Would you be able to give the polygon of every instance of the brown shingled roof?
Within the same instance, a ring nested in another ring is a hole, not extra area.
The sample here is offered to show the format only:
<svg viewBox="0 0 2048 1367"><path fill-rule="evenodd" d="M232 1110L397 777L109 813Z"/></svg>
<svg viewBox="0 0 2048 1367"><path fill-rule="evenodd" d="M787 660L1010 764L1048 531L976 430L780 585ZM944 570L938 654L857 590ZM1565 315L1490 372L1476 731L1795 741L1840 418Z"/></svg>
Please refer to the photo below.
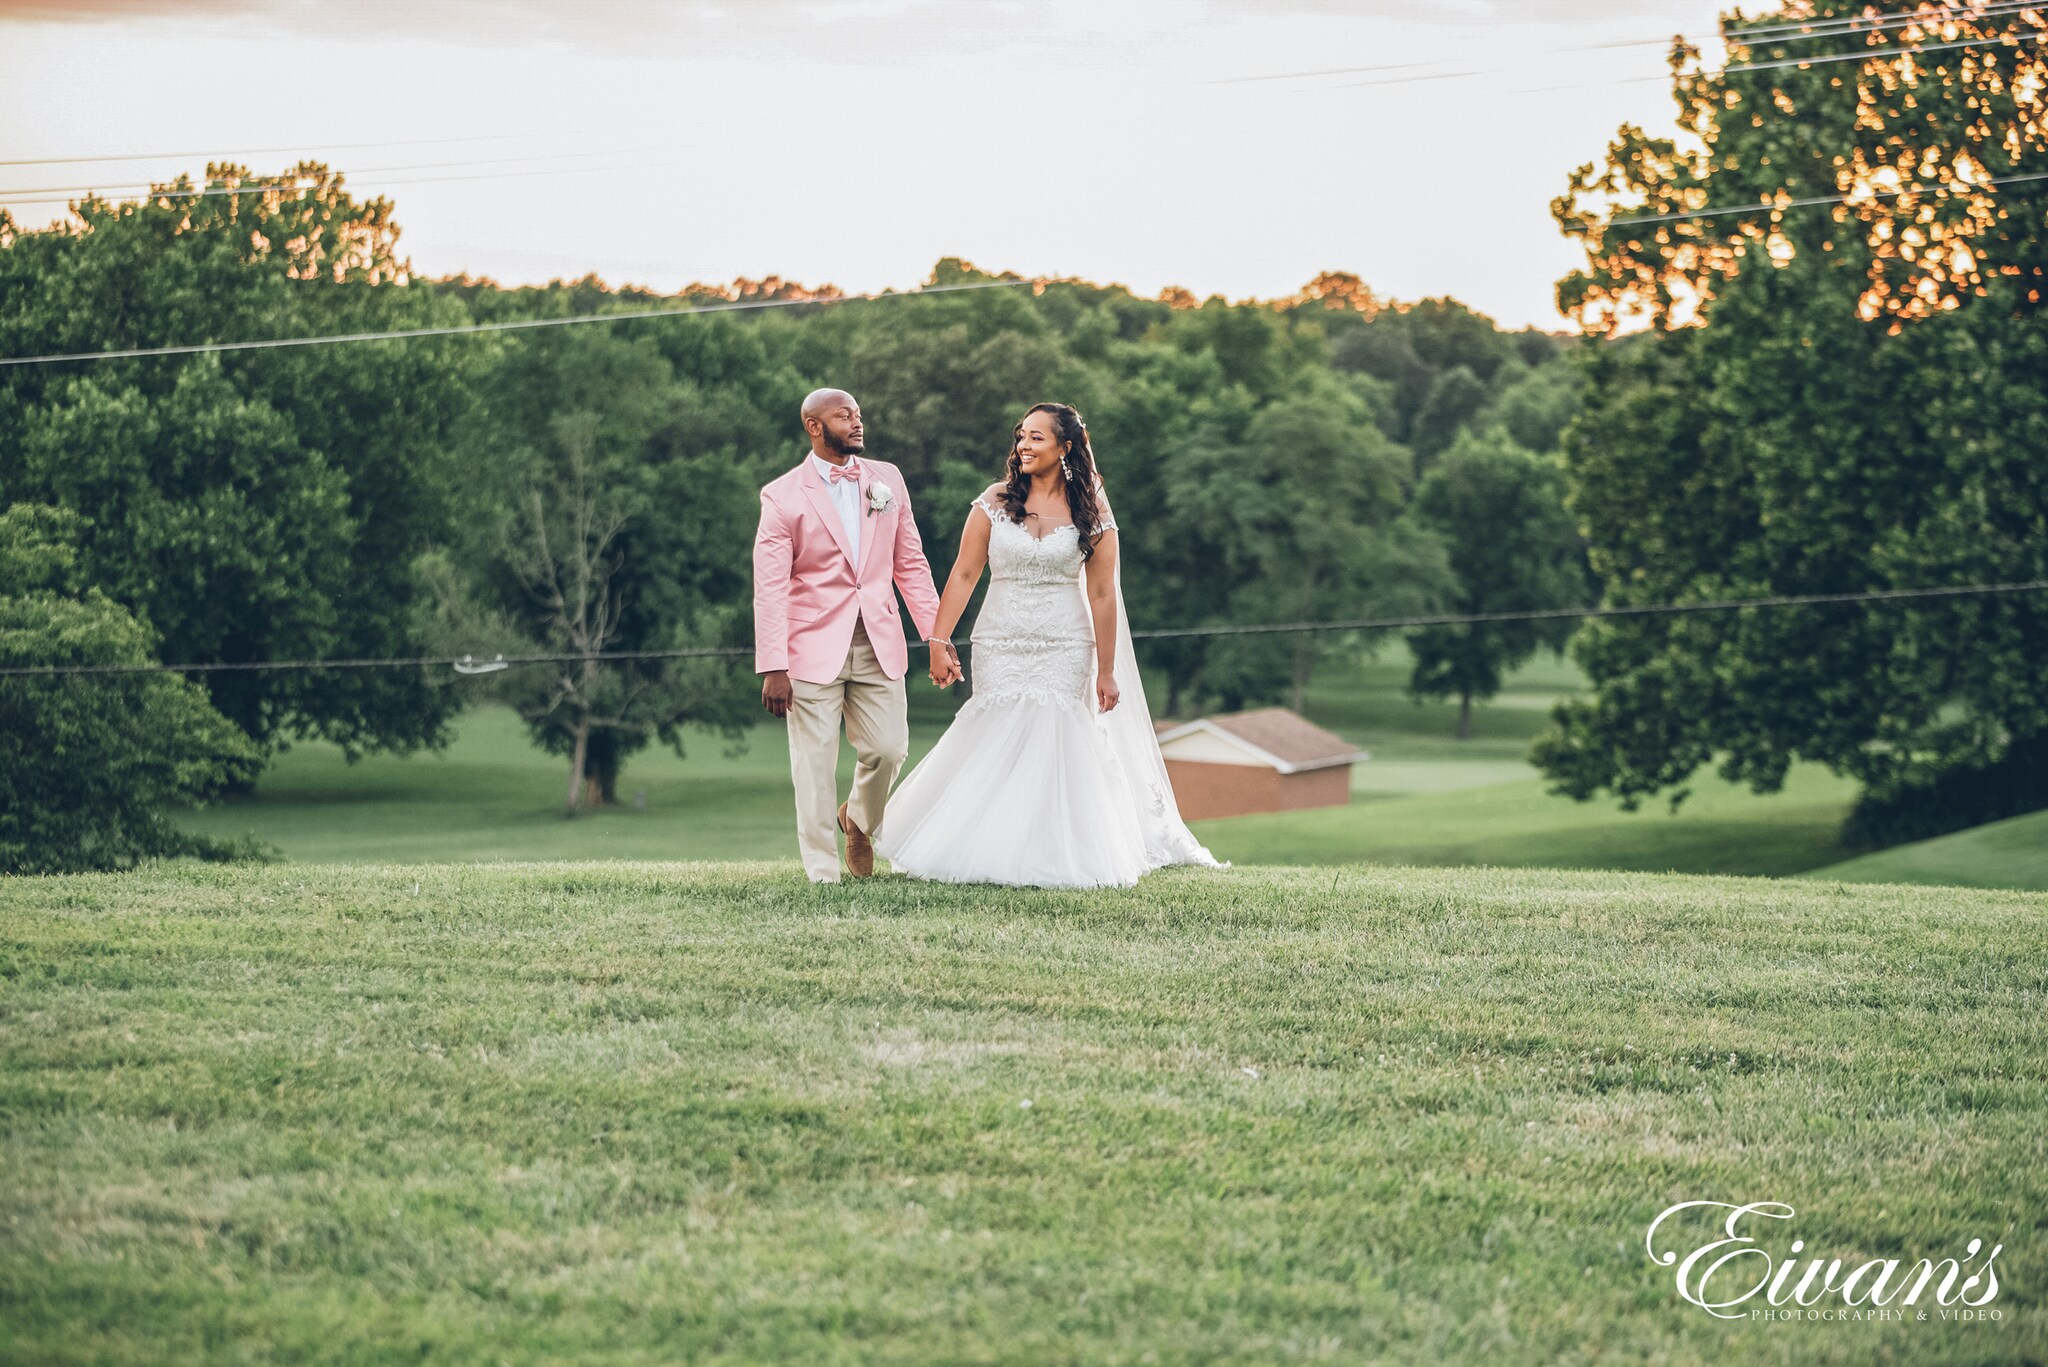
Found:
<svg viewBox="0 0 2048 1367"><path fill-rule="evenodd" d="M1317 768L1369 758L1366 754L1348 740L1313 724L1289 709L1273 707L1207 717L1197 721L1161 728L1160 737L1162 742L1199 729L1222 731L1280 762L1286 771Z"/></svg>
<svg viewBox="0 0 2048 1367"><path fill-rule="evenodd" d="M1289 709L1273 707L1208 717L1211 723L1292 764L1307 764L1354 755L1359 748L1342 737L1315 725Z"/></svg>

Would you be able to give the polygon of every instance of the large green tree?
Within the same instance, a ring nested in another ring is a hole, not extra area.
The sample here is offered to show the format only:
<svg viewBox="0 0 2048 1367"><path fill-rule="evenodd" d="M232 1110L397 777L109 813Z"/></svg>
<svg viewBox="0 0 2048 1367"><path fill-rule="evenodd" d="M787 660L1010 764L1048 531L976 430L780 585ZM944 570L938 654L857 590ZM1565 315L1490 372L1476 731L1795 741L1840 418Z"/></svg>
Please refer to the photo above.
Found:
<svg viewBox="0 0 2048 1367"><path fill-rule="evenodd" d="M1582 606L1589 596L1583 543L1563 503L1563 477L1558 466L1521 448L1501 430L1465 434L1435 462L1416 492L1414 516L1443 539L1456 585L1451 604L1455 613L1475 615L1540 611ZM1495 696L1506 672L1526 662L1542 647L1561 651L1577 626L1575 619L1555 618L1428 627L1409 634L1414 663L1409 689L1418 697L1458 698L1457 738L1470 738L1472 702Z"/></svg>
<svg viewBox="0 0 2048 1367"><path fill-rule="evenodd" d="M1845 25L1825 42L1723 22L1734 58L1724 70L1700 70L1696 52L1673 54L1685 139L1660 141L1625 127L1601 166L1581 169L1557 213L1587 247L1588 265L1560 286L1560 300L1596 332L1647 323L1648 333L1591 351L1587 406L1566 440L1573 499L1610 602L1637 603L2019 581L2048 577L2048 392L2048 319L2041 307L2048 261L2048 181L1990 182L2038 172L2048 151L2046 17L2035 11L1898 23L1907 6L1790 6L1774 20L1892 15L1890 26ZM1794 759L1816 760L1861 780L1872 797L1887 801L1968 769L1992 770L2042 748L2048 733L2048 595L2017 595L1601 621L1580 637L1592 694L1563 708L1536 757L1566 793L1614 792L1629 801L1682 784L1704 764L1765 791L1779 785Z"/></svg>
<svg viewBox="0 0 2048 1367"><path fill-rule="evenodd" d="M473 340L416 340L10 367L0 371L0 494L73 508L89 517L78 548L82 573L148 624L170 658L235 660L415 654L416 555L446 534L453 453L471 418ZM83 201L70 224L24 233L0 212L0 354L20 356L371 331L465 321L461 300L409 283L387 201L356 201L326 168L307 164L282 177L252 177L240 166L209 168L210 195L161 193L136 202ZM325 736L350 751L436 743L455 702L443 684L416 670L218 672L204 681L214 705L261 746L291 735Z"/></svg>
<svg viewBox="0 0 2048 1367"><path fill-rule="evenodd" d="M746 641L756 490L768 434L758 415L781 405L750 389L757 376L721 375L706 357L722 350L717 339L667 336L670 330L728 328L726 321L706 318L553 330L510 343L489 381L488 420L475 432L462 506L469 512L451 558L464 570L465 594L493 620L515 623L526 641L579 659L515 670L495 691L518 709L538 744L570 760L568 807L613 801L626 758L659 739L683 753L687 725L706 725L734 733L758 711L739 665L719 657L614 661L580 658L605 652L696 650L738 645ZM776 383L794 414L802 381L785 375ZM749 355L752 339L726 334L721 346Z"/></svg>
<svg viewBox="0 0 2048 1367"><path fill-rule="evenodd" d="M145 672L60 675L0 675L0 874L55 873L127 867L144 858L226 852L180 831L166 814L167 806L201 801L252 775L260 759L251 743L210 706L202 689L172 674ZM153 664L153 633L105 593L83 581L77 545L85 524L75 513L48 505L15 504L0 513L0 667L80 667Z"/></svg>

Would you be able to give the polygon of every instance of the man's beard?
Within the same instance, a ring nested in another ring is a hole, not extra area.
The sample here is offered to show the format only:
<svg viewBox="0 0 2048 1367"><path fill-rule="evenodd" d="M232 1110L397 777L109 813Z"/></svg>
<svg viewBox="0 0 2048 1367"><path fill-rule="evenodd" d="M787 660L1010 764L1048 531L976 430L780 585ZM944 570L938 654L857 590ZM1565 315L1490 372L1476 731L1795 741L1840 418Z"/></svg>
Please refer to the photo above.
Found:
<svg viewBox="0 0 2048 1367"><path fill-rule="evenodd" d="M851 456L859 454L864 448L864 441L848 437L841 437L826 431L824 435L825 442L834 452L843 456Z"/></svg>

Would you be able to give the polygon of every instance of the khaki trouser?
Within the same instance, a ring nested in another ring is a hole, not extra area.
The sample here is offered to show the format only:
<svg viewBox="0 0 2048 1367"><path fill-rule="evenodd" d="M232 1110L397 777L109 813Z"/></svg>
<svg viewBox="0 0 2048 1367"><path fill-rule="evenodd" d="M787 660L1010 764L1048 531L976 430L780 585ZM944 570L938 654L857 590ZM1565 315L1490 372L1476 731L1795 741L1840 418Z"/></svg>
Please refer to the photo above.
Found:
<svg viewBox="0 0 2048 1367"><path fill-rule="evenodd" d="M889 790L907 757L908 737L904 681L889 678L879 666L863 625L857 625L846 661L836 679L824 685L791 679L792 702L786 719L800 849L807 876L815 883L837 883L841 874L838 842L836 777L841 721L857 758L847 818L871 838L880 826Z"/></svg>

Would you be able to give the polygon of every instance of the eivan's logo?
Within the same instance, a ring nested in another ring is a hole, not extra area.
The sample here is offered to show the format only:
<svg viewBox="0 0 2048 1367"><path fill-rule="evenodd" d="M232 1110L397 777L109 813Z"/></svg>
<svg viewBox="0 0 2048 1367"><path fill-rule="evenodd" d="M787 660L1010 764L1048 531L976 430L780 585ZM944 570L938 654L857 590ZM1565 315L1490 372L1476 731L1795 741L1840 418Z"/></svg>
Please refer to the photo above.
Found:
<svg viewBox="0 0 2048 1367"><path fill-rule="evenodd" d="M1983 1248L1983 1240L1970 1238L1961 1259L1868 1260L1845 1271L1843 1260L1814 1257L1800 1264L1805 1241L1793 1239L1787 1256L1777 1257L1757 1243L1755 1219L1790 1221L1796 1213L1790 1205L1769 1201L1744 1204L1689 1200L1667 1208L1650 1225L1644 1242L1651 1261L1659 1267L1676 1267L1676 1288L1682 1298L1719 1318L1903 1319L1916 1310L1923 1320L1930 1305L1942 1319L1997 1319L1999 1311L1981 1312L1997 1295L2000 1288L1993 1264L2003 1245L1993 1245L1975 1272L1967 1269ZM1659 1253L1658 1234L1664 1223L1679 1212L1703 1208L1727 1211L1717 1236L1683 1253L1673 1247ZM1836 1296L1849 1309L1808 1309ZM1932 1301L1922 1302L1931 1285Z"/></svg>

